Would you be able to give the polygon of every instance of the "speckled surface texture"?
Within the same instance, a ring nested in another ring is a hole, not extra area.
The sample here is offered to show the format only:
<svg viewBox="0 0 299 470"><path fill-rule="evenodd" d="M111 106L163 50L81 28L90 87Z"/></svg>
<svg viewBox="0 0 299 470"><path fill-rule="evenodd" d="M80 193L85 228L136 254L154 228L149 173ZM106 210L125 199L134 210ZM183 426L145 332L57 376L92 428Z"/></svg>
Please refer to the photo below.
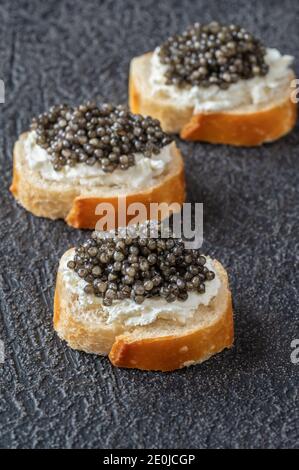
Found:
<svg viewBox="0 0 299 470"><path fill-rule="evenodd" d="M107 359L90 356L70 350L58 338L52 328L52 306L56 271L59 258L67 248L87 236L87 232L72 230L61 221L53 222L33 217L15 203L8 191L11 178L11 159L13 144L19 133L27 128L31 117L60 101L76 103L91 97L124 102L127 97L127 72L130 58L153 48L168 35L196 20L218 19L242 23L268 43L296 56L296 71L299 65L298 46L299 3L295 1L129 1L10 1L0 3L0 77L6 84L6 103L0 106L1 203L0 208L0 337L5 343L5 362L0 368L0 447L134 448L299 447L298 367L290 362L291 340L299 337L298 320L298 233L299 227L298 206L299 140L298 129L279 142L256 149L237 149L220 146L178 143L185 156L189 201L205 202L204 250L222 260L229 272L234 300L236 335L235 347L199 366L167 374L113 369Z"/></svg>

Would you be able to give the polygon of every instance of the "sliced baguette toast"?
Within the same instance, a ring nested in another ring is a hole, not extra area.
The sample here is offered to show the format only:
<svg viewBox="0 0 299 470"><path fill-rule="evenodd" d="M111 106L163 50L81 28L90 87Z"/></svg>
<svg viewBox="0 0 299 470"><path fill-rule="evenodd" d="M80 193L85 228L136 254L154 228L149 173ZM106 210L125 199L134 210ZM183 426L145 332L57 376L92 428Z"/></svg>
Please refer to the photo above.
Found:
<svg viewBox="0 0 299 470"><path fill-rule="evenodd" d="M38 172L30 169L25 158L24 149L24 141L27 134L23 133L15 145L14 150L13 179L10 190L20 204L35 215L52 219L64 219L70 225L76 228L94 229L99 217L96 213L96 206L101 203L110 203L114 206L117 221L119 195L123 196L123 192L118 194L117 189L104 187L98 188L73 185L65 182L50 182L42 179ZM181 204L185 201L185 184L183 159L179 150L173 142L172 147L172 162L168 165L167 172L157 178L155 185L133 193L125 194L127 205L135 202L144 203L148 211L150 203L155 202L159 203L164 202L170 204L175 202Z"/></svg>
<svg viewBox="0 0 299 470"><path fill-rule="evenodd" d="M230 348L233 343L233 318L231 294L229 289L227 273L219 262L214 261L214 266L221 281L221 286L217 295L208 306L200 306L192 319L188 320L184 326L175 322L159 319L149 325L129 328L117 323L106 324L99 305L91 305L82 310L77 294L69 291L62 267L74 250L65 252L61 260L57 276L54 305L54 327L60 338L67 341L70 347L90 353L102 355L108 355L110 360L115 366L148 370L169 371L202 362L210 357L226 348Z"/></svg>
<svg viewBox="0 0 299 470"><path fill-rule="evenodd" d="M179 133L181 138L187 140L204 141L219 144L228 144L238 146L255 146L278 139L292 130L297 118L297 106L290 98L291 88L286 88L285 93L263 106L250 106L242 107L230 111L193 114L193 107L177 107L167 96L159 97L152 95L149 79L151 71L151 52L135 58L131 61L129 83L129 104L132 112L151 116L160 120L163 131L171 133ZM290 83L294 78L293 72L290 72Z"/></svg>

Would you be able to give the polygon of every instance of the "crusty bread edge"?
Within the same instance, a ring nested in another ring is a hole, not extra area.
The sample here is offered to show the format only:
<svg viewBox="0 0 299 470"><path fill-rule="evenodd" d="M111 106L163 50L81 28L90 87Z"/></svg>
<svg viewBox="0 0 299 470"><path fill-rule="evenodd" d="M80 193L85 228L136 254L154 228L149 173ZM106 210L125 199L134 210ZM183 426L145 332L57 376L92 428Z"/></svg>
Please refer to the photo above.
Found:
<svg viewBox="0 0 299 470"><path fill-rule="evenodd" d="M129 100L130 108L133 112L158 118L165 132L179 133L181 138L187 140L203 141L218 144L227 144L235 146L256 146L277 140L291 131L295 125L297 118L297 105L290 99L291 89L288 96L276 101L272 106L268 104L264 107L249 113L247 109L228 112L207 113L193 114L193 107L179 108L175 107L169 100L157 99L148 92L149 84L147 83L148 75L142 76L142 68L150 60L152 52L132 59L130 67L129 88ZM296 78L291 72L290 80Z"/></svg>
<svg viewBox="0 0 299 470"><path fill-rule="evenodd" d="M119 196L107 195L99 196L96 194L97 190L87 192L80 188L70 186L66 189L60 186L60 190L54 190L44 185L40 185L27 171L22 157L23 147L23 140L27 134L22 134L16 143L14 148L13 165L13 177L10 190L18 202L24 207L35 215L52 219L63 218L71 226L77 228L94 229L99 217L96 213L96 207L101 203L109 203L113 206L115 213L117 222ZM150 208L150 203L154 202L159 203L163 202L168 204L177 203L181 205L185 202L185 187L184 164L180 150L173 144L173 152L174 162L170 163L167 173L158 178L157 182L154 186L126 195L126 205L136 202L145 204L149 216ZM127 217L127 224L131 217Z"/></svg>
<svg viewBox="0 0 299 470"><path fill-rule="evenodd" d="M230 348L233 343L234 334L233 323L233 314L231 293L228 287L228 281L226 272L220 263L214 260L217 265L217 271L222 273L222 278L226 284L227 293L226 300L222 314L218 320L210 325L203 328L195 328L186 334L170 336L166 336L137 340L125 334L118 336L109 354L109 358L113 364L119 367L134 368L145 370L170 371L202 362L226 348Z"/></svg>
<svg viewBox="0 0 299 470"><path fill-rule="evenodd" d="M295 125L297 118L297 105L292 102L290 98L286 98L285 100L275 106L253 113L238 114L228 113L198 114L193 116L191 120L182 129L180 135L182 139L196 141L203 141L216 144L228 144L236 146L257 146L277 140L290 132Z"/></svg>
<svg viewBox="0 0 299 470"><path fill-rule="evenodd" d="M147 218L150 219L150 207L151 203L165 203L169 205L173 203L177 203L181 206L185 202L186 194L185 184L184 165L182 155L179 149L175 146L173 152L175 161L175 165L170 164L169 172L154 186L145 189L139 192L129 194L125 197L127 206L136 202L144 204L147 212ZM118 196L98 198L82 196L78 196L74 201L73 205L66 218L68 224L78 228L94 228L99 217L96 213L96 208L99 203L110 203L114 207L116 218L118 217ZM127 225L132 217L127 216L126 221ZM164 213L163 217L168 215Z"/></svg>

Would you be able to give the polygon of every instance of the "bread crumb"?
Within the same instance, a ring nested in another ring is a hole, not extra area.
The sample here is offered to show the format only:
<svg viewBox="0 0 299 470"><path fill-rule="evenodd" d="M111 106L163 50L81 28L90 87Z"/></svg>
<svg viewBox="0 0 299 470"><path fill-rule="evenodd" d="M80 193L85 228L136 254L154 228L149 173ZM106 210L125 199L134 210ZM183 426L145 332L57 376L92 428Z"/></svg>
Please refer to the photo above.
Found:
<svg viewBox="0 0 299 470"><path fill-rule="evenodd" d="M181 353L186 352L188 351L188 347L186 346L184 346L180 348L179 351L179 352L183 352Z"/></svg>

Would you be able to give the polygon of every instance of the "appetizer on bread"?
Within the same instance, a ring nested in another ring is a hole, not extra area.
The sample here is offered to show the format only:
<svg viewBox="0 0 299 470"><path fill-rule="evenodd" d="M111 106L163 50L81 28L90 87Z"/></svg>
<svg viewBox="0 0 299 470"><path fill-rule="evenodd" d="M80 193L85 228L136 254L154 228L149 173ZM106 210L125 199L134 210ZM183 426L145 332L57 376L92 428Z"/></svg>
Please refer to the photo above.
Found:
<svg viewBox="0 0 299 470"><path fill-rule="evenodd" d="M168 371L199 363L233 344L233 319L231 295L226 271L218 261L202 255L200 251L186 249L181 239L175 238L171 232L165 237L160 224L154 237L148 229L154 226L152 222L136 227L135 235L119 229L111 237L94 231L91 238L75 249L68 250L62 257L58 268L54 305L54 327L60 338L66 341L70 347L90 353L108 356L113 365L120 367Z"/></svg>
<svg viewBox="0 0 299 470"><path fill-rule="evenodd" d="M20 204L35 215L55 219L61 218L74 227L94 229L97 221L96 208L100 203L110 203L118 212L118 198L125 197L128 204L136 202L143 203L148 211L150 203L183 203L185 199L184 169L182 156L174 141L161 130L160 123L155 119L133 114L123 107L104 104L97 106L94 102L74 107L64 105L54 106L46 113L33 120L30 131L21 135L14 148L13 182L10 189Z"/></svg>
<svg viewBox="0 0 299 470"><path fill-rule="evenodd" d="M297 113L297 106L291 99L291 83L294 78L294 73L290 67L294 57L280 54L277 49L266 48L251 34L241 27L234 25L224 26L215 21L205 25L196 23L181 34L171 37L153 52L135 58L131 61L129 83L129 103L132 112L153 116L160 120L163 131L171 133L179 133L182 139L240 146L254 146L273 141L290 132L295 124Z"/></svg>

